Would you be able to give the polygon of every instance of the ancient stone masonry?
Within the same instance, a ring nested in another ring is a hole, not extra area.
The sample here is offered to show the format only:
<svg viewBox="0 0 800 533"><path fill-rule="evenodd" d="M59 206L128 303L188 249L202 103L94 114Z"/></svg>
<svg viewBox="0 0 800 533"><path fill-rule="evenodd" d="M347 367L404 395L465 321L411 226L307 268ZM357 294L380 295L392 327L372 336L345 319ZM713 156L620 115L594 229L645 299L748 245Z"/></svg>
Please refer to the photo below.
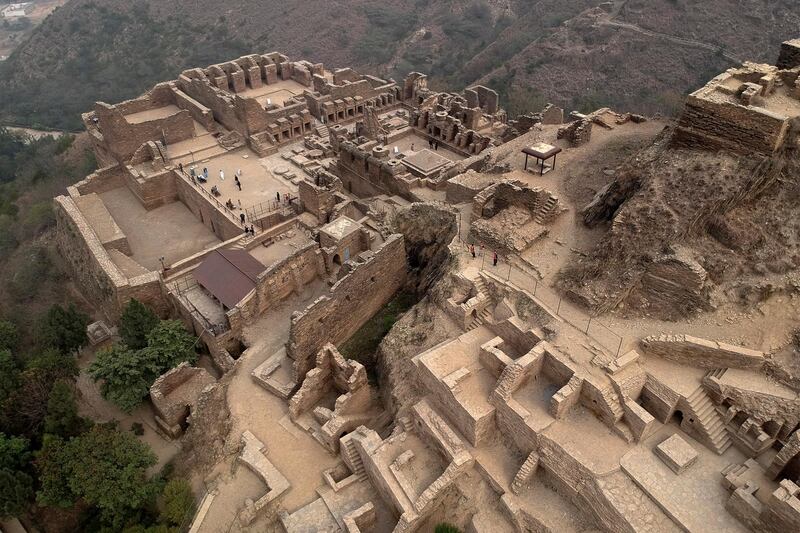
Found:
<svg viewBox="0 0 800 533"><path fill-rule="evenodd" d="M454 94L432 92L420 83L420 74L412 73L406 81L406 87L414 87L406 97L418 106L411 116L411 125L428 137L466 154L477 154L492 144L494 135L502 136L502 132L496 132L494 128L507 129L507 117L504 110L499 107L499 100L496 92L483 86L476 86L466 89L463 96Z"/></svg>
<svg viewBox="0 0 800 533"><path fill-rule="evenodd" d="M687 365L710 369L725 368L759 369L764 363L764 353L727 344L684 335L662 335L648 337L642 340L642 347L645 353L659 356L672 361Z"/></svg>
<svg viewBox="0 0 800 533"><path fill-rule="evenodd" d="M150 389L150 398L157 413L155 419L161 429L172 438L176 438L182 434L187 418L204 389L216 381L205 369L192 367L184 362L161 376L154 382Z"/></svg>
<svg viewBox="0 0 800 533"><path fill-rule="evenodd" d="M777 64L778 69L786 70L793 69L800 66L800 39L795 39L784 42L781 46L779 58Z"/></svg>
<svg viewBox="0 0 800 533"><path fill-rule="evenodd" d="M452 522L462 531L510 533L515 531L745 531L761 533L800 530L800 394L767 378L781 355L755 349L775 342L776 335L737 338L741 324L764 324L763 317L723 321L727 308L712 283L722 274L694 243L705 222L783 181L790 166L759 166L749 183L729 203L718 202L691 222L682 239L639 250L608 247L615 254L645 258L638 267L622 271L610 305L643 309L678 321L688 312L716 311L681 331L660 334L658 320L630 321L625 312L608 321L551 290L566 266L590 262L589 248L602 232L615 237L640 208L642 219L629 222L631 232L663 221L652 204L637 205L631 194L668 194L619 162L626 158L655 165L691 151L674 146L662 122L605 108L585 115L549 105L509 120L496 92L479 84L461 92L436 92L427 87L427 76L412 72L400 82L267 52L185 71L140 97L114 105L100 103L83 117L101 168L55 199L56 243L80 289L111 325L134 296L164 317L178 317L200 339L198 368L184 363L160 376L149 390L158 435L180 440L175 463L182 477L202 480L206 491L190 531L433 531L440 522ZM775 156L788 165L795 134L789 131L800 117L800 43L787 40L780 51L779 67L749 63L725 73L689 97L673 142ZM585 231L578 216L558 216L578 206L575 199L602 188L594 209L604 209L610 228ZM525 172L525 150L544 145L559 155L559 166L546 174ZM90 327L92 348L109 341L114 327ZM575 277L575 286L606 274L606 263ZM630 148L657 136L653 146L630 155ZM416 305L396 313L396 307L413 297ZM615 185L614 174L637 183ZM783 317L768 304L764 315Z"/></svg>
<svg viewBox="0 0 800 533"><path fill-rule="evenodd" d="M333 453L339 453L339 439L345 434L363 425L371 427L377 422L382 411L376 407L376 399L372 387L368 384L366 370L360 363L353 361L346 361L333 345L328 344L317 354L315 367L308 372L301 386L289 402L289 414L295 420L310 411L319 426L312 430L312 436ZM332 393L337 396L332 406L327 400Z"/></svg>
<svg viewBox="0 0 800 533"><path fill-rule="evenodd" d="M484 189L473 198L472 209L475 218L470 226L470 236L478 241L495 249L519 253L524 251L537 239L546 234L546 227L562 210L557 196L539 187L529 187L520 182L502 181Z"/></svg>
<svg viewBox="0 0 800 533"><path fill-rule="evenodd" d="M679 122L675 138L676 142L687 144L696 143L738 151L754 151L769 155L779 150L785 145L791 121L800 116L800 94L797 83L799 73L797 69L784 69L764 64L746 63L742 67L730 69L712 80L705 86L689 96ZM782 61L792 62L789 52L792 48L788 45L786 58L782 54Z"/></svg>
<svg viewBox="0 0 800 533"><path fill-rule="evenodd" d="M347 275L336 282L327 295L323 296L302 312L295 313L291 319L287 355L294 360L294 367L297 380L301 380L313 366L314 358L326 342L336 345L346 340L384 305L404 283L407 267L403 235L393 235L374 252L365 252L355 258L355 266Z"/></svg>

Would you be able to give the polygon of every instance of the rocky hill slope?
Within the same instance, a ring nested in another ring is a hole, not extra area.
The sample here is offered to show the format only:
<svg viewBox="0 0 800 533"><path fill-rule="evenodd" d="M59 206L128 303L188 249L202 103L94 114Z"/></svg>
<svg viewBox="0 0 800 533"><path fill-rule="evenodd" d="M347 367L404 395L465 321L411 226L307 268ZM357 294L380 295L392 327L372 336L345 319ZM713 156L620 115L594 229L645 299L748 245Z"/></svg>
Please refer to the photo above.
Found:
<svg viewBox="0 0 800 533"><path fill-rule="evenodd" d="M479 81L497 89L513 113L536 107L548 99L568 108L588 109L604 104L646 112L673 112L681 103L680 95L741 57L773 61L771 54L779 42L795 35L800 24L800 11L793 0L625 0L601 3L597 0L393 0L389 2L370 0L181 0L166 2L152 0L72 0L52 14L0 67L0 121L65 128L79 128L79 114L97 100L117 101L136 95L158 81L173 78L182 68L205 65L249 52L275 50L335 66L351 65L366 71L398 76L414 69L430 73L433 86L458 88Z"/></svg>

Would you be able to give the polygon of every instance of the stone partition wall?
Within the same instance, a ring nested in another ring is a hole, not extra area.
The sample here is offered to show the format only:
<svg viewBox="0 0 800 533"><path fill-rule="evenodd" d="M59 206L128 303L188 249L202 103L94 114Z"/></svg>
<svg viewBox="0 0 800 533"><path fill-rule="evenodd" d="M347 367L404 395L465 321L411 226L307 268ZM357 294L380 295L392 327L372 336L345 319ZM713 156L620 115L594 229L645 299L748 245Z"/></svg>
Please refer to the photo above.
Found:
<svg viewBox="0 0 800 533"><path fill-rule="evenodd" d="M422 180L411 175L399 160L388 158L388 151L384 149L385 157L379 157L351 142L347 141L341 143L337 165L338 173L346 191L361 197L373 196L379 194L398 195L409 200L414 201L411 189L422 185Z"/></svg>
<svg viewBox="0 0 800 533"><path fill-rule="evenodd" d="M125 186L125 178L126 172L125 167L118 165L111 165L99 169L74 185L67 188L69 196L74 197L81 195L87 195L93 193L99 194Z"/></svg>
<svg viewBox="0 0 800 533"><path fill-rule="evenodd" d="M683 335L660 335L647 337L641 341L643 349L647 355L653 355L685 365L711 369L724 368L760 369L766 360L763 352L748 349L714 341Z"/></svg>
<svg viewBox="0 0 800 533"><path fill-rule="evenodd" d="M800 39L795 39L784 42L781 46L779 58L776 66L781 69L791 69L800 66Z"/></svg>
<svg viewBox="0 0 800 533"><path fill-rule="evenodd" d="M303 311L294 313L291 318L289 340L287 344L287 355L295 361L295 378L299 383L314 363L314 358L327 341L338 346L349 338L382 307L386 304L403 285L407 274L407 265L404 239L401 234L393 234L374 252L365 252L356 258L355 268L331 287L330 292L317 300Z"/></svg>
<svg viewBox="0 0 800 533"><path fill-rule="evenodd" d="M180 108L186 110L191 114L192 118L210 132L216 131L216 128L213 113L209 108L201 104L176 87L173 87L176 105Z"/></svg>
<svg viewBox="0 0 800 533"><path fill-rule="evenodd" d="M193 119L189 111L182 110L163 118L159 118L137 123L129 123L118 107L99 102L95 106L94 115L99 121L106 149L120 162L125 162L132 156L140 146L148 141L166 140L168 145L177 142L192 138L195 132Z"/></svg>
<svg viewBox="0 0 800 533"><path fill-rule="evenodd" d="M300 292L304 286L317 278L321 278L325 276L324 260L321 251L315 242L311 242L287 257L271 265L259 275L256 285L256 295L257 313L261 314L294 293Z"/></svg>
<svg viewBox="0 0 800 533"><path fill-rule="evenodd" d="M172 169L164 169L158 172L147 175L141 174L131 167L126 167L125 181L128 187L134 194L145 209L149 211L158 207L174 202L178 200L178 191L177 182L180 179Z"/></svg>
<svg viewBox="0 0 800 533"><path fill-rule="evenodd" d="M223 242L243 234L243 230L241 226L223 213L218 207L214 205L213 200L201 192L185 178L177 177L175 181L178 199L183 202L191 212Z"/></svg>

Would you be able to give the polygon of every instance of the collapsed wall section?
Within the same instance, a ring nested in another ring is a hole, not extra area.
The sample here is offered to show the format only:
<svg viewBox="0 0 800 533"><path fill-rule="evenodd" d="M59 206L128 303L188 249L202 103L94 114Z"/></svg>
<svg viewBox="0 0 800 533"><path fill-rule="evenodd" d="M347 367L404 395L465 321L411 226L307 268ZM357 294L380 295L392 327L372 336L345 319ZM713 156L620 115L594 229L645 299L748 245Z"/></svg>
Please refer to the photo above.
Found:
<svg viewBox="0 0 800 533"><path fill-rule="evenodd" d="M302 312L292 314L287 353L294 361L295 376L298 383L314 365L314 358L327 342L338 345L347 340L383 306L389 301L405 282L407 269L404 239L401 234L393 234L374 252L366 252L357 257L355 268L331 287L330 292L317 300Z"/></svg>

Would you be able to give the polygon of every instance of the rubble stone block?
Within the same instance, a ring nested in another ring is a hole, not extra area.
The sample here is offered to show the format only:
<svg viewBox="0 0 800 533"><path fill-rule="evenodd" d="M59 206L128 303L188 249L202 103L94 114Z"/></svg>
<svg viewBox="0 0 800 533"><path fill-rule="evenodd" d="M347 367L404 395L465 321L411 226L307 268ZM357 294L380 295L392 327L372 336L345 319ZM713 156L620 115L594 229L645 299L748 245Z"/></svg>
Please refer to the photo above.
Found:
<svg viewBox="0 0 800 533"><path fill-rule="evenodd" d="M698 458L698 452L678 434L674 434L660 443L654 450L655 454L676 474L680 474L690 467Z"/></svg>

